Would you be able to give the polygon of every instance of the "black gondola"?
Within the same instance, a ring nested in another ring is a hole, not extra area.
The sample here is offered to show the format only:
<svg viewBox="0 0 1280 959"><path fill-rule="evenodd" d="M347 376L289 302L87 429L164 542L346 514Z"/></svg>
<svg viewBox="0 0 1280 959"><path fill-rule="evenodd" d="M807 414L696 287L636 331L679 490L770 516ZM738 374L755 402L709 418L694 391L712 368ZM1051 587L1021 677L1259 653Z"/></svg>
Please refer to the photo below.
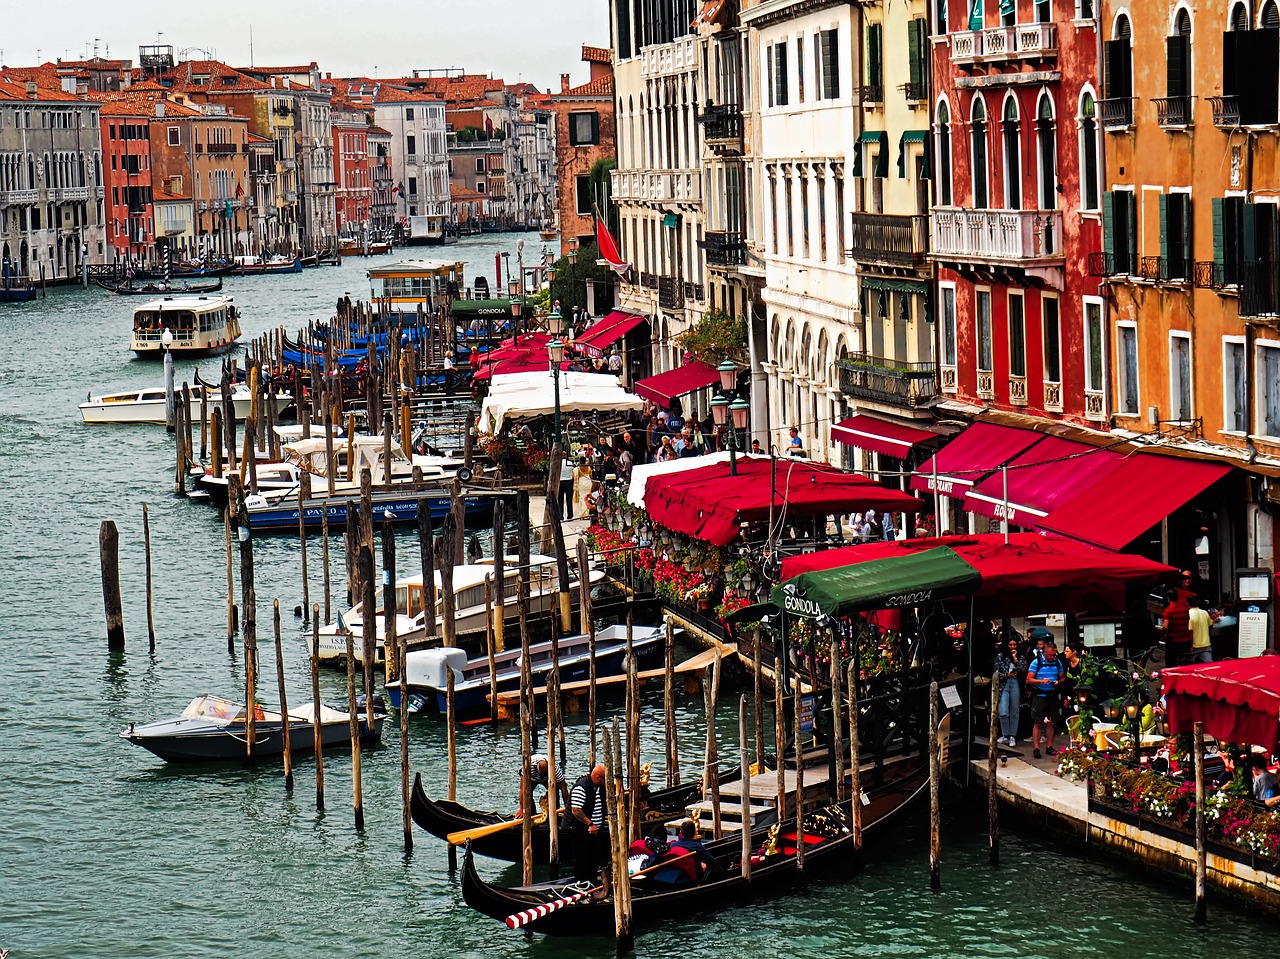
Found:
<svg viewBox="0 0 1280 959"><path fill-rule="evenodd" d="M416 824L430 834L445 840L452 833L500 823L513 821L514 817L496 812L476 811L453 801L432 799L427 795L419 773L415 778L411 799L411 815ZM681 815L688 805L701 797L701 779L689 783L654 791L642 797L641 817L645 823L666 822ZM472 840L470 847L475 854L510 862L520 862L522 857L522 828L514 827ZM549 864L549 825L535 823L533 830L533 853L535 866ZM561 861L570 861L572 857L568 836L561 834ZM735 781L739 776L738 766L722 773L721 782Z"/></svg>
<svg viewBox="0 0 1280 959"><path fill-rule="evenodd" d="M109 284L99 281L99 285L111 292L121 295L146 295L159 296L179 294L202 295L220 291L224 285L221 277L206 281L192 281L168 282L161 280L146 280L137 285L131 279L119 284Z"/></svg>
<svg viewBox="0 0 1280 959"><path fill-rule="evenodd" d="M804 874L797 869L794 851L780 851L753 865L750 884L740 874L741 836L733 835L707 845L723 866L695 885L672 886L652 881L652 877L638 877L631 882L634 932L686 915L715 911L789 890L810 876L849 867L856 859L852 832L840 830L835 836L805 847ZM557 907L529 918L520 928L552 935L608 934L614 930L614 906L611 898L596 900L588 896L565 903L566 899L587 891L567 880L536 883L529 886L505 888L488 884L476 873L473 851L470 846L464 859L461 884L464 900L475 910L499 920L557 903ZM882 832L928 790L927 771L915 765L910 773L864 793L869 801L862 809L864 841ZM828 822L851 822L851 802L805 813L806 828L816 815ZM778 830L782 843L795 841L794 820L786 820ZM750 847L757 850L769 837L769 829L755 829Z"/></svg>
<svg viewBox="0 0 1280 959"><path fill-rule="evenodd" d="M236 273L239 267L234 263L215 262L210 264L194 267L175 264L167 270L161 269L147 269L137 270L132 274L132 279L151 280L178 279L198 277L205 278L226 276Z"/></svg>

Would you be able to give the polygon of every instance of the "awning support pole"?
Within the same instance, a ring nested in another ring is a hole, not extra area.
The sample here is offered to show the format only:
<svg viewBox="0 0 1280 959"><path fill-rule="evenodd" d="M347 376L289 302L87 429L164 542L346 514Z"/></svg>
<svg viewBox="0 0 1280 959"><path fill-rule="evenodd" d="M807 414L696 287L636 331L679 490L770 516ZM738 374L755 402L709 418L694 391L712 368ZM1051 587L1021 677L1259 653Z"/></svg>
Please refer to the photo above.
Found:
<svg viewBox="0 0 1280 959"><path fill-rule="evenodd" d="M1001 466L1003 489L1003 502L1002 529L1004 545L1009 545L1009 524L1008 471L1008 466L1005 464Z"/></svg>

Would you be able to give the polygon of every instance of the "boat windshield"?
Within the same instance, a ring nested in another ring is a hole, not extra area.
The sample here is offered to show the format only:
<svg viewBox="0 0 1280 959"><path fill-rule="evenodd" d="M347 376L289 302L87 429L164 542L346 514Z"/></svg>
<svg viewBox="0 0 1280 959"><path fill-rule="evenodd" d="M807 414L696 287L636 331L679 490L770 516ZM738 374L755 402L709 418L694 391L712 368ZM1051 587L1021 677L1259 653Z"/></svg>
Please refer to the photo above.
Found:
<svg viewBox="0 0 1280 959"><path fill-rule="evenodd" d="M190 719L202 718L228 721L243 718L245 711L244 705L210 695L196 697L181 714L181 718Z"/></svg>

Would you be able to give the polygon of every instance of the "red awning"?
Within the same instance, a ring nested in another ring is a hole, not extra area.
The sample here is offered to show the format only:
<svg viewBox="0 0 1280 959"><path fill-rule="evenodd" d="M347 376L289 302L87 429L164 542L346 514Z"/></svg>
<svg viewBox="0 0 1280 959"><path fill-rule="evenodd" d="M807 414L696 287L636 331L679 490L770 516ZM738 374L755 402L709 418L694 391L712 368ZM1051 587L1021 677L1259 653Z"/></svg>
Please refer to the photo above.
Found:
<svg viewBox="0 0 1280 959"><path fill-rule="evenodd" d="M612 311L594 324L579 337L575 338L572 345L575 349L594 357L602 356L604 349L616 342L637 326L646 321L645 317L621 311Z"/></svg>
<svg viewBox="0 0 1280 959"><path fill-rule="evenodd" d="M991 472L1021 453L1043 436L1031 431L979 422L969 427L916 470L911 480L911 488L930 493L935 492L960 499Z"/></svg>
<svg viewBox="0 0 1280 959"><path fill-rule="evenodd" d="M1231 471L1229 465L1139 451L1129 456L1101 481L1086 488L1054 510L1038 526L1114 550L1123 547Z"/></svg>
<svg viewBox="0 0 1280 959"><path fill-rule="evenodd" d="M860 544L783 559L781 574L784 580L803 573L918 552L946 545L981 574L982 582L974 601L979 616L1016 616L1047 612L1102 614L1123 612L1126 608L1126 594L1131 584L1147 589L1153 583L1177 577L1177 569L1137 556L1113 552L1068 539L1036 533L1010 533L1008 545L999 534L963 535Z"/></svg>
<svg viewBox="0 0 1280 959"><path fill-rule="evenodd" d="M916 445L939 437L935 433L917 428L890 422L863 414L858 414L833 426L832 437L837 442L901 459Z"/></svg>
<svg viewBox="0 0 1280 959"><path fill-rule="evenodd" d="M518 343L514 343L509 339L505 340L498 346L483 354L481 367L472 376L473 381L487 380L491 375L530 371L536 369L549 369L548 344L552 338L546 333L531 333L520 336Z"/></svg>
<svg viewBox="0 0 1280 959"><path fill-rule="evenodd" d="M1161 675L1166 702L1166 714L1171 734L1192 733L1196 722L1203 722L1205 732L1220 740L1258 745L1273 753L1280 752L1280 656L1265 655L1260 657L1164 669Z"/></svg>
<svg viewBox="0 0 1280 959"><path fill-rule="evenodd" d="M1116 470L1125 458L1120 454L1052 436L1046 436L1010 462L1008 470L1007 509L1003 471L996 471L966 494L963 505L965 510L996 519L1007 519L1012 525L1034 527L1055 508Z"/></svg>
<svg viewBox="0 0 1280 959"><path fill-rule="evenodd" d="M776 488L770 458L748 456L737 459L737 476L730 476L728 462L719 462L701 468L648 478L645 489L645 506L655 523L718 546L728 544L738 535L742 523L765 521L769 518L771 497L776 514L809 516L870 509L889 511L917 511L920 502L902 491L888 489L867 478L820 464L784 458L776 462Z"/></svg>
<svg viewBox="0 0 1280 959"><path fill-rule="evenodd" d="M640 380L635 383L633 389L636 394L655 403L664 408L669 407L672 399L715 384L719 384L719 374L718 370L704 363L695 360L683 366L652 376Z"/></svg>

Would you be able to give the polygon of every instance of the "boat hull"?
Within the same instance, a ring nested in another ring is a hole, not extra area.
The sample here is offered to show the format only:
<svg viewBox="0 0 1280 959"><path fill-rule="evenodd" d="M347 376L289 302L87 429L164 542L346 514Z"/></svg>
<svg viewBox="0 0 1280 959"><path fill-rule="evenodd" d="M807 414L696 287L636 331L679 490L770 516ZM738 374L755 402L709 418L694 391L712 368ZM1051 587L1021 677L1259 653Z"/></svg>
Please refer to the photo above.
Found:
<svg viewBox="0 0 1280 959"><path fill-rule="evenodd" d="M79 408L84 424L156 424L163 425L167 423L166 404L163 400L151 400L108 402L98 400L81 404ZM251 397L247 394L233 396L232 402L235 418L240 421L247 420L252 402ZM285 394L277 394L272 397L276 405L277 416L292 403L292 397ZM220 404L221 400L211 397L209 402Z"/></svg>
<svg viewBox="0 0 1280 959"><path fill-rule="evenodd" d="M263 506L253 505L247 509L250 529L254 531L273 532L297 532L299 525L299 508L296 499ZM418 520L418 505L421 493L401 495L374 495L373 500L373 513L377 522L388 520L395 523L412 523ZM359 495L352 497L336 497L331 500L312 499L303 510L306 528L312 530L320 528L326 515L332 528L345 527L348 503L359 504ZM478 520L492 515L493 500L486 497L465 497L465 518ZM450 513L451 502L448 496L426 496L433 521L442 520Z"/></svg>
<svg viewBox="0 0 1280 959"><path fill-rule="evenodd" d="M199 721L180 719L124 731L120 737L140 746L168 762L176 763L225 761L243 759L248 756L245 723L238 722L226 727L215 727ZM254 756L260 758L282 755L284 750L284 731L281 722L264 722L256 724ZM314 748L314 732L312 723L300 720L289 723L290 752L304 752ZM321 723L322 748L334 747L350 742L349 721ZM361 716L361 739L366 743L380 740L384 715L375 715L372 731Z"/></svg>

